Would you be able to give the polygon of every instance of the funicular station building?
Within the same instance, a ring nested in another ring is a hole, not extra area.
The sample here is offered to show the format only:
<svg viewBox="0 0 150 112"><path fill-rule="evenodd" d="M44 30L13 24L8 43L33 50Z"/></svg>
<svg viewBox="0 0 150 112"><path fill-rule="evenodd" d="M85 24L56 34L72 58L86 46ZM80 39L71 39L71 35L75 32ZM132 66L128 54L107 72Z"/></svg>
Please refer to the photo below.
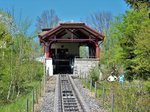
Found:
<svg viewBox="0 0 150 112"><path fill-rule="evenodd" d="M68 22L64 23L61 23L57 26L53 28L44 28L41 33L38 34L40 42L43 47L45 55L46 62L46 70L49 75L66 73L67 74L78 74L82 72L83 73L87 73L91 67L95 66L98 64L100 56L100 43L103 41L104 37L102 34L91 28L83 23L75 22ZM85 57L83 59L80 55L80 47L82 46L86 46L88 53L89 54Z"/></svg>

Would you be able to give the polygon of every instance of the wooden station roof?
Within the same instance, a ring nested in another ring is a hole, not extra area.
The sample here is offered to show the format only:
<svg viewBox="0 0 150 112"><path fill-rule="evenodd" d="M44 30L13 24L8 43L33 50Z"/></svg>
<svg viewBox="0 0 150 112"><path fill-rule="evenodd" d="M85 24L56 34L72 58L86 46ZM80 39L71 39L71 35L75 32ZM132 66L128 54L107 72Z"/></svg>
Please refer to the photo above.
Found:
<svg viewBox="0 0 150 112"><path fill-rule="evenodd" d="M86 23L72 22L74 23L70 22L65 22L67 23L61 23L57 26L53 28L47 28L43 29L41 33L38 34L40 35L38 35L40 39L40 41L43 40L51 39L55 38L60 37L66 34L67 32L68 31L75 35L79 37L88 37L93 38L99 41L102 41L104 39L104 35L101 33L93 29L86 25L84 24Z"/></svg>

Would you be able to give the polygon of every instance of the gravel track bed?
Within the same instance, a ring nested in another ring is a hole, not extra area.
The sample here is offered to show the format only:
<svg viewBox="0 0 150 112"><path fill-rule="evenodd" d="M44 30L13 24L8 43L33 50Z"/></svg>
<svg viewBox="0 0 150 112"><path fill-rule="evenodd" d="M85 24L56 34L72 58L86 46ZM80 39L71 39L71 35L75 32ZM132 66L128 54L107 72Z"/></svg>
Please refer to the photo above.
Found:
<svg viewBox="0 0 150 112"><path fill-rule="evenodd" d="M55 94L56 80L56 76L51 76L53 77L50 77L48 81L46 86L46 90L45 95L44 93L41 99L41 104L37 106L39 107L37 108L41 108L36 111L37 112L54 112L54 102ZM107 112L105 111L100 107L100 103L95 99L93 94L91 94L91 92L87 89L82 86L82 84L79 79L75 78L73 78L73 80L80 93L84 100L87 105L88 107L89 105L90 112Z"/></svg>
<svg viewBox="0 0 150 112"><path fill-rule="evenodd" d="M39 112L53 112L54 110L53 111L54 107L54 103L55 91L56 80L56 76L51 76L53 77L50 77L46 85L46 91L44 95L43 94L43 98L41 106L41 111Z"/></svg>
<svg viewBox="0 0 150 112"><path fill-rule="evenodd" d="M101 110L100 103L94 98L94 94L93 96L90 91L82 86L82 84L79 79L75 78L74 79L73 78L74 82L79 90L81 95L89 107L90 111L91 112L107 112L105 111L102 109Z"/></svg>

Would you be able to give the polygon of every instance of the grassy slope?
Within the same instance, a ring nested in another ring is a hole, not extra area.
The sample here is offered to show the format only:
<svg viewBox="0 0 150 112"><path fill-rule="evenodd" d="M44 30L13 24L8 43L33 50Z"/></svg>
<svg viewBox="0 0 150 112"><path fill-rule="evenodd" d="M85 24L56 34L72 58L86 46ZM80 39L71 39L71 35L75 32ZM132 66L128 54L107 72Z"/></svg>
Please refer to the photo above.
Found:
<svg viewBox="0 0 150 112"><path fill-rule="evenodd" d="M101 105L105 104L104 105L104 108L110 111L111 111L112 99L112 94L114 94L114 105L115 112L122 112L131 111L148 112L148 107L150 107L150 96L147 92L144 86L142 81L138 81L134 80L136 81L130 82L126 81L123 86L118 82L117 82L99 81L97 84L97 95ZM90 84L85 82L86 81L82 80L82 84L85 85L83 86L89 89L90 88ZM94 91L94 86L92 89L93 93Z"/></svg>
<svg viewBox="0 0 150 112"><path fill-rule="evenodd" d="M6 105L2 104L0 106L0 112L26 112L26 101L28 97L29 103L29 110L31 110L32 100L31 102L32 96L32 90L28 90L31 91L27 94L23 96L18 97L16 100L17 101L11 102L13 103L5 104ZM32 85L34 87L38 89L38 94L39 92L39 81L35 81L33 82L28 85Z"/></svg>

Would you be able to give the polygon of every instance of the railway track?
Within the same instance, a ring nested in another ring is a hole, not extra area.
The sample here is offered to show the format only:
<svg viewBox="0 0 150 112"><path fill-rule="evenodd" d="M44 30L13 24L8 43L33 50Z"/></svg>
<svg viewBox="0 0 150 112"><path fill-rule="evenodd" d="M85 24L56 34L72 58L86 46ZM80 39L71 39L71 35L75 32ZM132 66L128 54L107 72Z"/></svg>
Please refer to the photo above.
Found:
<svg viewBox="0 0 150 112"><path fill-rule="evenodd" d="M90 112L89 109L83 99L75 85L71 76L72 75L65 74L61 74L59 75L58 75L56 87L57 91L56 89L55 104L54 111L57 112Z"/></svg>

